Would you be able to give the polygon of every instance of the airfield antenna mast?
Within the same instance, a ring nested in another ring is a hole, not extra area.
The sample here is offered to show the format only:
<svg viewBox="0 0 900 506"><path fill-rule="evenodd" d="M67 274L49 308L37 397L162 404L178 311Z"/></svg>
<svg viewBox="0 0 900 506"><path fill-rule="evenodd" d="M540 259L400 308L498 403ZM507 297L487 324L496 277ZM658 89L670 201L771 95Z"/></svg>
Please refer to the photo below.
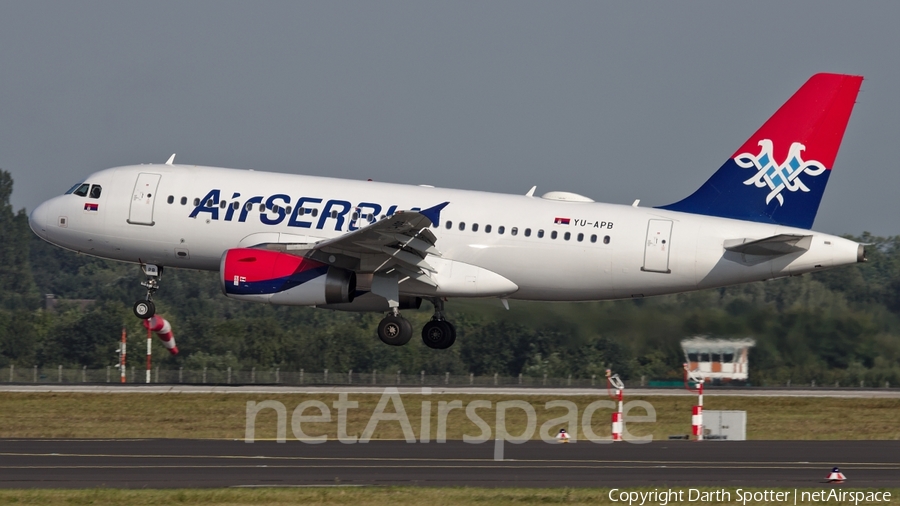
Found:
<svg viewBox="0 0 900 506"><path fill-rule="evenodd" d="M692 415L692 433L698 442L703 440L703 423L702 419L704 378L698 371L691 371L688 363L684 363L684 380L685 388L690 391L698 394L698 404L693 406ZM692 382L697 384L696 388L691 387Z"/></svg>
<svg viewBox="0 0 900 506"><path fill-rule="evenodd" d="M127 336L125 327L122 328L120 351L120 362L119 366L120 372L120 382L124 384L126 381L126 347L127 345L126 340L126 336Z"/></svg>
<svg viewBox="0 0 900 506"><path fill-rule="evenodd" d="M612 424L611 431L613 441L622 441L623 423L623 399L624 383L617 374L612 375L610 369L606 370L608 396L613 399L618 401L618 410L612 414ZM615 394L613 394L612 389L615 389Z"/></svg>

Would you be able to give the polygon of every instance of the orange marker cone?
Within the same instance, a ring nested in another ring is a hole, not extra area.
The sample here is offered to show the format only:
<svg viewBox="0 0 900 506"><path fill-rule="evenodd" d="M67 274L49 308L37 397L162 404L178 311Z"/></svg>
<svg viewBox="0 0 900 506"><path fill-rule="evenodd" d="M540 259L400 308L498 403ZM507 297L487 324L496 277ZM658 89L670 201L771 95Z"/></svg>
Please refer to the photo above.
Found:
<svg viewBox="0 0 900 506"><path fill-rule="evenodd" d="M828 483L843 483L847 479L844 475L839 469L838 467L834 467L831 473L828 475L827 480Z"/></svg>

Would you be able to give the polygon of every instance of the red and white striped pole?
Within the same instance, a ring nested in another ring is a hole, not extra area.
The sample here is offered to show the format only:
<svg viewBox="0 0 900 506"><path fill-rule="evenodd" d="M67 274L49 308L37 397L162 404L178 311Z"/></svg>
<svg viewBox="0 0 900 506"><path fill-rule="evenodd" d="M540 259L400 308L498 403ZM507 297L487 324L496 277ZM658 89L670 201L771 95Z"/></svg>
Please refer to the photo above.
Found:
<svg viewBox="0 0 900 506"><path fill-rule="evenodd" d="M703 439L703 383L700 383L698 389L698 405L693 407L692 420L692 432L698 441L702 441Z"/></svg>
<svg viewBox="0 0 900 506"><path fill-rule="evenodd" d="M152 344L152 333L150 329L151 328L147 328L147 356L146 379L145 383L149 384L151 381L151 366Z"/></svg>
<svg viewBox="0 0 900 506"><path fill-rule="evenodd" d="M623 425L623 395L624 385L618 375L611 375L611 369L606 370L608 390L610 397L618 401L618 410L612 414L611 432L613 441L622 441ZM612 388L616 388L614 396L611 391Z"/></svg>
<svg viewBox="0 0 900 506"><path fill-rule="evenodd" d="M684 375L686 388L690 391L698 393L698 405L692 406L692 434L698 442L703 440L703 392L704 382L702 377L696 378L691 375L689 369L689 365L685 362L684 367L685 372ZM695 381L698 385L696 390L690 387L690 380Z"/></svg>
<svg viewBox="0 0 900 506"><path fill-rule="evenodd" d="M126 381L126 371L125 373L126 365L126 330L123 326L121 338L120 357L120 382L124 384Z"/></svg>

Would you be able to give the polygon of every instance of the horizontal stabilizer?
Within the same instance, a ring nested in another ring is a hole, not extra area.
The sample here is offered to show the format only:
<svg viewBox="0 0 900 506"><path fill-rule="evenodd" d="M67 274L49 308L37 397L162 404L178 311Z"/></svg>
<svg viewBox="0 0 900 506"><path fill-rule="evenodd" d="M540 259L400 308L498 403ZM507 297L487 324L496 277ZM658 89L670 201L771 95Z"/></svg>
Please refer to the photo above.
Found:
<svg viewBox="0 0 900 506"><path fill-rule="evenodd" d="M724 244L725 250L743 254L765 256L778 256L803 251L808 251L811 243L812 235L806 235L780 234L773 236L757 240L746 238L740 239L726 240Z"/></svg>

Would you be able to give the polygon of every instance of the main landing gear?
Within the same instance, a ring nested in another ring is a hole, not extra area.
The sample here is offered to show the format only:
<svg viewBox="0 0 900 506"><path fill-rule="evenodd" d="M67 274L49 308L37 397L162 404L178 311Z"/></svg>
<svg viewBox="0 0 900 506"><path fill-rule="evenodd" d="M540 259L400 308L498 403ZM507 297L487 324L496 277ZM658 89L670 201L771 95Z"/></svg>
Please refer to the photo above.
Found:
<svg viewBox="0 0 900 506"><path fill-rule="evenodd" d="M435 297L432 301L435 307L435 313L431 321L425 324L422 331L422 338L425 345L433 349L446 349L454 344L456 337L455 327L443 317L443 300ZM378 325L378 336L384 343L394 346L401 346L407 344L412 336L412 328L408 320L401 316L397 308L393 308L389 314Z"/></svg>
<svg viewBox="0 0 900 506"><path fill-rule="evenodd" d="M141 285L147 288L147 294L146 299L139 300L134 304L133 309L134 315L141 319L149 319L155 315L155 305L152 301L152 296L155 291L159 289L159 279L162 275L163 267L152 264L142 264L142 269L147 277L146 281L142 282Z"/></svg>

